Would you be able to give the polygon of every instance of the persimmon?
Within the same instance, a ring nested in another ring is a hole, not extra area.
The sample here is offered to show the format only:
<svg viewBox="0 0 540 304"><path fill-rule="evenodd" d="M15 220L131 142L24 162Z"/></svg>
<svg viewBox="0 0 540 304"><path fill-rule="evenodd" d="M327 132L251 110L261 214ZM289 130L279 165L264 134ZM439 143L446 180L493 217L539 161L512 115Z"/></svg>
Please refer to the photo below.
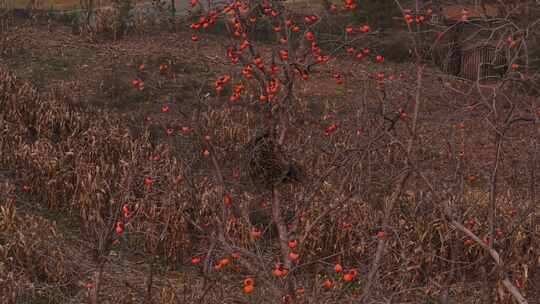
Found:
<svg viewBox="0 0 540 304"><path fill-rule="evenodd" d="M201 258L195 257L194 256L191 260L191 264L193 265L197 265L201 263Z"/></svg>
<svg viewBox="0 0 540 304"><path fill-rule="evenodd" d="M467 179L471 184L473 183L477 180L477 176L472 174L468 176L467 175Z"/></svg>
<svg viewBox="0 0 540 304"><path fill-rule="evenodd" d="M330 12L334 13L338 11L338 8L336 4L331 4L329 8Z"/></svg>
<svg viewBox="0 0 540 304"><path fill-rule="evenodd" d="M399 109L398 111L400 119L404 120L408 118L408 115L406 111L402 109Z"/></svg>
<svg viewBox="0 0 540 304"><path fill-rule="evenodd" d="M282 297L282 303L285 304L291 304L293 301L293 297L289 294L287 294Z"/></svg>
<svg viewBox="0 0 540 304"><path fill-rule="evenodd" d="M262 233L259 228L253 228L250 233L252 238L255 240L259 239L261 237Z"/></svg>
<svg viewBox="0 0 540 304"><path fill-rule="evenodd" d="M467 239L464 241L464 245L466 246L470 246L474 245L474 241L471 239Z"/></svg>
<svg viewBox="0 0 540 304"><path fill-rule="evenodd" d="M229 207L233 206L232 205L233 200L232 200L231 196L227 195L225 195L224 200L224 204Z"/></svg>
<svg viewBox="0 0 540 304"><path fill-rule="evenodd" d="M216 95L221 95L221 93L224 89L222 85L216 85L215 90L216 88Z"/></svg>
<svg viewBox="0 0 540 304"><path fill-rule="evenodd" d="M297 247L298 243L298 241L296 240L290 240L288 243L288 247L291 249L293 249Z"/></svg>
<svg viewBox="0 0 540 304"><path fill-rule="evenodd" d="M352 282L354 280L354 276L350 274L345 274L343 277L343 281L348 282Z"/></svg>
<svg viewBox="0 0 540 304"><path fill-rule="evenodd" d="M280 269L277 268L273 270L273 275L279 277L283 276L283 271Z"/></svg>
<svg viewBox="0 0 540 304"><path fill-rule="evenodd" d="M170 108L167 106L163 106L161 110L164 114L165 113L169 112Z"/></svg>
<svg viewBox="0 0 540 304"><path fill-rule="evenodd" d="M130 213L129 206L128 204L124 204L122 208L123 213L126 218L129 218L130 217Z"/></svg>
<svg viewBox="0 0 540 304"><path fill-rule="evenodd" d="M346 0L346 3L345 8L348 10L355 10L357 7L357 5L354 0Z"/></svg>
<svg viewBox="0 0 540 304"><path fill-rule="evenodd" d="M335 272L337 273L341 273L343 271L343 267L339 264L336 264L334 267Z"/></svg>
<svg viewBox="0 0 540 304"><path fill-rule="evenodd" d="M205 149L204 149L202 154L203 154L204 157L208 157L210 154L209 150Z"/></svg>
<svg viewBox="0 0 540 304"><path fill-rule="evenodd" d="M243 287L244 293L249 294L251 294L254 290L254 286L252 285L247 285Z"/></svg>
<svg viewBox="0 0 540 304"><path fill-rule="evenodd" d="M93 282L89 282L85 284L85 288L87 289L91 289L95 288L95 284Z"/></svg>
<svg viewBox="0 0 540 304"><path fill-rule="evenodd" d="M144 90L144 81L143 81L139 79L136 79L132 81L133 86L140 91Z"/></svg>
<svg viewBox="0 0 540 304"><path fill-rule="evenodd" d="M294 262L298 261L300 256L300 255L294 252L290 252L292 253L289 253L289 259Z"/></svg>
<svg viewBox="0 0 540 304"><path fill-rule="evenodd" d="M516 208L512 208L509 213L511 217L513 217L517 215L517 210Z"/></svg>
<svg viewBox="0 0 540 304"><path fill-rule="evenodd" d="M240 50L243 50L249 48L250 44L249 41L245 40L243 40L243 41L240 45Z"/></svg>
<svg viewBox="0 0 540 304"><path fill-rule="evenodd" d="M520 64L513 63L511 66L512 70L514 71L518 70L520 66L518 65Z"/></svg>
<svg viewBox="0 0 540 304"><path fill-rule="evenodd" d="M252 67L248 65L249 66L247 66L242 70L242 74L245 78L249 79L253 77L253 69Z"/></svg>
<svg viewBox="0 0 540 304"><path fill-rule="evenodd" d="M315 39L315 37L313 33L311 32L307 32L305 35L306 40L310 41L314 41Z"/></svg>
<svg viewBox="0 0 540 304"><path fill-rule="evenodd" d="M120 236L123 235L124 231L123 225L122 222L117 222L115 230L116 234Z"/></svg>
<svg viewBox="0 0 540 304"><path fill-rule="evenodd" d="M323 282L323 286L328 289L331 289L332 288L334 284L332 280L328 279L327 279Z"/></svg>
<svg viewBox="0 0 540 304"><path fill-rule="evenodd" d="M384 62L384 57L381 55L377 55L376 57L376 61L380 63Z"/></svg>
<svg viewBox="0 0 540 304"><path fill-rule="evenodd" d="M288 273L288 269L283 267L282 265L278 263L278 264L275 265L275 268L272 273L274 274L272 275L279 277L283 277L287 275Z"/></svg>
<svg viewBox="0 0 540 304"><path fill-rule="evenodd" d="M378 237L376 238L383 239L386 237L386 233L383 231L379 231L376 236Z"/></svg>
<svg viewBox="0 0 540 304"><path fill-rule="evenodd" d="M360 29L360 32L365 33L369 33L371 30L370 26L366 24L367 25L363 25Z"/></svg>
<svg viewBox="0 0 540 304"><path fill-rule="evenodd" d="M272 65L270 71L271 74L273 75L279 73L280 70L278 66L274 65Z"/></svg>
<svg viewBox="0 0 540 304"><path fill-rule="evenodd" d="M146 184L144 185L151 186L152 186L154 182L154 181L151 177L147 177L144 182Z"/></svg>
<svg viewBox="0 0 540 304"><path fill-rule="evenodd" d="M286 50L282 50L279 52L281 60L283 61L287 61L289 58L288 51Z"/></svg>
<svg viewBox="0 0 540 304"><path fill-rule="evenodd" d="M327 127L325 131L326 135L329 135L334 132L338 129L338 125L334 123Z"/></svg>
<svg viewBox="0 0 540 304"><path fill-rule="evenodd" d="M255 65L258 66L258 67L263 65L263 59L259 57L256 57L254 60Z"/></svg>
<svg viewBox="0 0 540 304"><path fill-rule="evenodd" d="M244 280L244 286L250 286L254 285L255 282L253 278L248 278Z"/></svg>
<svg viewBox="0 0 540 304"><path fill-rule="evenodd" d="M167 71L169 67L168 64L160 64L159 69L161 73L163 73Z"/></svg>
<svg viewBox="0 0 540 304"><path fill-rule="evenodd" d="M192 35L191 39L194 43L195 42L199 41L199 37L196 35Z"/></svg>
<svg viewBox="0 0 540 304"><path fill-rule="evenodd" d="M354 34L354 28L352 26L348 26L345 28L345 32L350 35Z"/></svg>
<svg viewBox="0 0 540 304"><path fill-rule="evenodd" d="M410 24L414 22L414 18L411 15L407 14L404 17L404 18L407 24Z"/></svg>
<svg viewBox="0 0 540 304"><path fill-rule="evenodd" d="M341 227L344 230L348 230L352 229L353 225L350 223L343 223L342 222Z"/></svg>
<svg viewBox="0 0 540 304"><path fill-rule="evenodd" d="M225 267L229 265L230 264L230 260L228 258L224 258L222 259L217 263L223 267Z"/></svg>

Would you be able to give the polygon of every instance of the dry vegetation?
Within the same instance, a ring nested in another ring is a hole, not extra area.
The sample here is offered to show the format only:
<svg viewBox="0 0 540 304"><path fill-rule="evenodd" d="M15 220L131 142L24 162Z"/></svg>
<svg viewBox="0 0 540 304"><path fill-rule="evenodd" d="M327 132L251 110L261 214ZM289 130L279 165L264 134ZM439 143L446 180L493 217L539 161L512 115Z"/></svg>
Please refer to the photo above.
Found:
<svg viewBox="0 0 540 304"><path fill-rule="evenodd" d="M142 26L133 34L116 41L93 35L72 35L71 29L60 23L36 24L27 20L11 19L3 22L0 44L0 303L278 303L291 289L299 303L513 303L510 284L531 303L540 303L540 265L537 180L540 167L540 101L538 95L510 80L500 85L482 85L452 78L425 64L360 61L341 53L326 65L314 67L307 80L295 83L285 143L267 154L280 150L270 169L294 168L290 182L277 184L264 159L253 164L259 150L253 148L254 138L266 132L255 85L251 85L240 103L229 103L230 87L219 96L213 87L216 79L234 70L222 51L229 38L213 34L194 44L184 19L172 25L160 23ZM298 241L299 262L283 261L288 240ZM359 272L352 283L345 283L335 269L336 263ZM281 261L291 267L287 278L273 276L274 264ZM255 293L245 295L242 290L245 278L256 278ZM272 46L263 44L259 47L266 62L272 60ZM218 270L214 265L224 258L232 258L231 266ZM338 87L334 76L337 70L347 81ZM144 90L133 86L133 79L144 80ZM329 289L326 280L336 285Z"/></svg>

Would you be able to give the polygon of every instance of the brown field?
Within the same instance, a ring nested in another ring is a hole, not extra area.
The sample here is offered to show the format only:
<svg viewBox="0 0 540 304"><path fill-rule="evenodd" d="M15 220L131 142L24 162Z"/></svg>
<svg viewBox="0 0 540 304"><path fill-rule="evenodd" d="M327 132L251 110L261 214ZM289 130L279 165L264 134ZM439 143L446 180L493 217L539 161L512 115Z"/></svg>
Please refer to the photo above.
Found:
<svg viewBox="0 0 540 304"><path fill-rule="evenodd" d="M39 303L227 303L282 303L281 295L295 294L294 303L360 303L358 298L369 292L371 303L516 303L503 282L511 282L530 304L540 303L540 269L538 191L538 171L540 167L540 100L525 87L509 81L510 85L479 84L445 75L428 61L422 71L412 59L392 61L390 48L386 47L384 64L375 60L381 46L405 47L406 32L368 38L352 45L359 50L369 43L373 53L362 61L338 51L332 60L309 71L309 79L296 81L282 127L287 130L283 145L268 153L292 168L282 182L274 182L264 164L253 165L258 154L254 138L263 133L263 125L279 119L281 111L265 112L256 81L246 81L226 56L225 47L232 41L218 29L194 43L185 18L170 23L147 20L122 37L113 35L105 24L93 34L53 20L4 19L0 25L0 304ZM283 249L299 253L299 261L292 261L289 276L273 276L275 263L284 260ZM498 230L492 246L503 262L497 264L482 241L489 233L491 225ZM277 61L261 34L258 49L265 63ZM79 1L42 1L40 5L64 9L76 7ZM229 102L233 86L241 82L248 88L239 102ZM234 77L221 94L216 93L216 80L227 73ZM358 273L349 284L335 269L336 264ZM252 295L243 292L246 279L256 279ZM341 74L346 83L337 86L335 73ZM231 259L227 267L216 267L223 258ZM286 239L279 238L285 225L289 232ZM255 237L254 228L261 229L262 237ZM322 50L332 48L331 37ZM201 258L201 264L193 265L193 258ZM326 279L333 281L331 288L325 287ZM145 81L142 89L134 80ZM510 127L505 123L519 117ZM299 241L298 247L289 244L293 240Z"/></svg>
<svg viewBox="0 0 540 304"><path fill-rule="evenodd" d="M39 0L34 2L36 7L39 8L48 9L50 8L63 10L64 9L71 9L80 7L80 1L76 0ZM7 0L9 4L16 8L25 8L32 2L29 0ZM101 2L98 0L97 3ZM101 1L104 2L106 1Z"/></svg>

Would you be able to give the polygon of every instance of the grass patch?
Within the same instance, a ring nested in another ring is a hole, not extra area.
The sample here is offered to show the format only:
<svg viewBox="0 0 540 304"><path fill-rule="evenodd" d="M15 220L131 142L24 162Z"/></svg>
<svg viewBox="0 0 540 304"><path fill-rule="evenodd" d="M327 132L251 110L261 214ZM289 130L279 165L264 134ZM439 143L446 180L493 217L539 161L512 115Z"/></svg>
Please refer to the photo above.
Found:
<svg viewBox="0 0 540 304"><path fill-rule="evenodd" d="M54 80L67 80L73 72L72 65L65 58L59 57L47 57L43 58L36 58L34 61L34 65L32 68L30 78L35 85L39 87L45 86L49 81Z"/></svg>

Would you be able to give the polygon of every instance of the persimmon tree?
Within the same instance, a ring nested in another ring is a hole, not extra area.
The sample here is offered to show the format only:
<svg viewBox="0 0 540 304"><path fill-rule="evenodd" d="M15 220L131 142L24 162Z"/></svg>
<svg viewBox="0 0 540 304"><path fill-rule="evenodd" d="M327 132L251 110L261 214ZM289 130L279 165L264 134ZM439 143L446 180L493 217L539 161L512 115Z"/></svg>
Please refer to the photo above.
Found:
<svg viewBox="0 0 540 304"><path fill-rule="evenodd" d="M384 56L370 49L366 37L372 32L369 24L348 24L336 42L328 43L318 37L320 24L325 16L313 14L301 15L288 9L281 1L235 1L229 4L202 5L199 1L190 1L193 9L191 28L193 32L192 41L197 44L204 43L204 32L217 25L224 26L230 38L226 46L226 57L230 62L230 72L218 78L214 87L216 96L220 96L233 107L254 107L258 121L259 135L252 140L248 146L251 153L249 161L252 184L265 190L269 200L271 220L276 232L276 244L279 248L271 274L280 279L279 284L269 278L264 279L264 273L254 261L261 258L257 253L256 246L242 247L226 233L233 200L229 194L230 188L224 181L222 166L212 150L204 150L203 154L212 162L224 202L218 224L212 234L226 253L240 255L240 264L252 273L256 273L272 286L273 293L287 301L301 290L294 279L302 269L300 261L307 264L301 253L312 229L321 224L325 215L336 210L327 207L313 223L301 223L305 213L309 211L309 201L314 192L320 191L326 177L354 161L358 156L345 160L337 160L359 151L331 151L338 163L328 168L327 172L303 187L304 197L296 202L286 197L291 193L283 189L284 182L301 178L301 169L283 159L289 136L294 130L295 112L299 102L295 92L309 80L313 71L330 62L337 56L349 56L358 61L371 60L381 65L384 61ZM358 8L356 1L350 0L340 6L330 5L329 14L350 14ZM346 284L357 280L358 269L343 270L342 265L336 265L335 271ZM320 136L331 138L341 127L339 122L332 118L335 122L327 123ZM270 44L257 41L258 27L268 27L273 34ZM258 241L261 236L261 229L250 222L249 216L244 216L252 241ZM330 71L336 87L343 86L347 81L342 71ZM221 270L231 262L229 258L224 258L215 265L215 270ZM325 289L333 289L335 282L329 278L322 283ZM403 111L396 111L396 116L391 118L392 124L405 115ZM253 292L253 280L243 288L246 293ZM375 132L369 144L378 142L381 132ZM384 82L384 73L375 73L381 86ZM351 198L357 191L352 191L343 198L343 202ZM379 239L385 239L385 233L382 229L376 234ZM395 200L400 192L399 188L391 193ZM361 135L363 130L357 129L356 136ZM384 119L382 114L381 121L384 130ZM364 47L356 47L364 41Z"/></svg>

